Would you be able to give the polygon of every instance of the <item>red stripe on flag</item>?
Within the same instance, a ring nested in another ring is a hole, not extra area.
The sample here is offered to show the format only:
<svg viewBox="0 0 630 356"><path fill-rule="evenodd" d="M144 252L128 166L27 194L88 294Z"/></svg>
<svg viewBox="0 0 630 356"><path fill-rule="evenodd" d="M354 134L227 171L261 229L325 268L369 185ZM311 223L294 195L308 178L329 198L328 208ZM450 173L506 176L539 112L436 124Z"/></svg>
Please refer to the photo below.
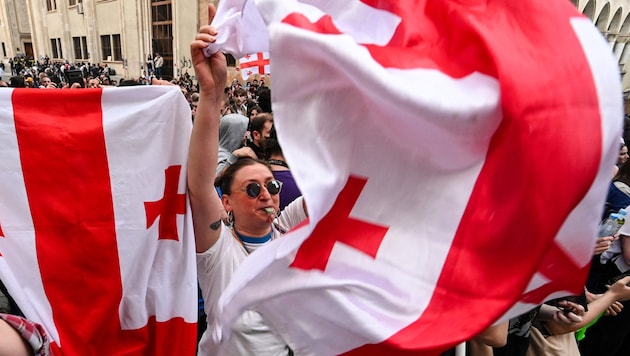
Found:
<svg viewBox="0 0 630 356"><path fill-rule="evenodd" d="M194 351L196 325L176 319L157 324L153 318L144 328L122 332L118 309L122 298L122 289L109 170L102 119L100 90L77 90L49 91L22 89L14 91L12 97L16 131L27 196L35 230L37 256L45 292L51 306L54 321L60 337L58 354L73 355L141 353L168 355ZM169 338L182 343L171 345Z"/></svg>
<svg viewBox="0 0 630 356"><path fill-rule="evenodd" d="M429 2L422 13L427 18L406 19L418 23L432 22L437 33L456 34L442 45L452 49L443 57L459 66L469 66L464 72L478 71L488 73L496 70L501 86L503 120L491 141L488 153L457 231L430 303L420 318L382 343L364 346L351 351L346 355L379 355L391 353L394 348L399 355L414 354L420 349L427 350L427 355L437 355L440 351L477 334L504 313L518 300L554 242L554 238L568 215L586 194L596 176L601 158L601 119L592 72L581 46L569 21L570 16L580 16L571 4L562 2L495 2L479 8L477 12L461 8L454 2ZM570 274L565 266L558 270L539 271L549 278L554 286L578 293L584 286L584 269ZM476 38L473 43L482 44L487 54L475 55L480 50L469 48L471 38ZM453 64L437 61L439 68L452 68ZM457 333L453 334L453 321L457 321ZM537 11L536 6L545 6L545 12ZM580 97L576 98L575 89L580 87ZM496 69L487 69L490 62ZM542 301L538 292L537 304ZM461 73L461 67L454 72Z"/></svg>
<svg viewBox="0 0 630 356"><path fill-rule="evenodd" d="M35 105L32 91L14 90L13 97L15 124L25 184L34 226L38 261L41 271L44 288L52 309L54 321L58 328L63 353L75 354L98 353L114 340L121 329L118 314L122 291L110 179L102 122L101 91L81 90L60 92L52 91L38 95Z"/></svg>
<svg viewBox="0 0 630 356"><path fill-rule="evenodd" d="M263 53L259 52L260 53L256 53L256 60L254 60L246 62L240 62L240 68L243 69L247 68L258 67L258 73L263 74L265 73L265 66L270 64L270 60L268 59L264 59Z"/></svg>

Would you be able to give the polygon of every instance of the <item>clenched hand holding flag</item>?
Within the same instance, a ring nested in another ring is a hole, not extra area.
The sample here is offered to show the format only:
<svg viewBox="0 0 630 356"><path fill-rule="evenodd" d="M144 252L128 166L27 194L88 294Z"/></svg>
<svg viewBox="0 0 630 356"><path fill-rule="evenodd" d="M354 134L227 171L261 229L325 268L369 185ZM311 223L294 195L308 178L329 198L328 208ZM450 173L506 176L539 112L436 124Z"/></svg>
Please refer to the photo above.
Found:
<svg viewBox="0 0 630 356"><path fill-rule="evenodd" d="M7 89L0 92L0 277L27 317L43 326L54 342L52 349L55 355L167 355L194 354L197 328L197 288L192 224L187 208L185 176L189 137L191 130L190 110L178 87L147 87L69 90Z"/></svg>
<svg viewBox="0 0 630 356"><path fill-rule="evenodd" d="M431 356L476 334L497 320L516 316L551 296L581 292L593 249L596 230L616 153L621 129L621 90L617 66L601 33L566 0L490 1L422 0L385 1L373 0L330 1L222 0L214 24L225 47L236 56L266 50L267 39L272 60L274 117L284 152L308 204L310 222L249 257L222 296L215 337L229 338L229 325L245 309L256 309L299 355L426 353Z"/></svg>

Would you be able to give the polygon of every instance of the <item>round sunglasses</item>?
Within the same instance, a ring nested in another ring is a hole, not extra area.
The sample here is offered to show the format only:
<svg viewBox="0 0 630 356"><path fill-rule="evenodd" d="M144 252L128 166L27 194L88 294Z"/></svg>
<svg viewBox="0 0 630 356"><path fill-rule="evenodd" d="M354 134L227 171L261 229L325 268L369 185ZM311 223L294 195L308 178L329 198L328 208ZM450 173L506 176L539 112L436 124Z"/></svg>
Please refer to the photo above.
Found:
<svg viewBox="0 0 630 356"><path fill-rule="evenodd" d="M252 182L244 186L246 187L239 190L246 192L250 198L257 198L261 193L262 189L261 185L257 182ZM270 195L277 195L280 191L282 186L282 182L276 180L272 180L264 184L266 188Z"/></svg>

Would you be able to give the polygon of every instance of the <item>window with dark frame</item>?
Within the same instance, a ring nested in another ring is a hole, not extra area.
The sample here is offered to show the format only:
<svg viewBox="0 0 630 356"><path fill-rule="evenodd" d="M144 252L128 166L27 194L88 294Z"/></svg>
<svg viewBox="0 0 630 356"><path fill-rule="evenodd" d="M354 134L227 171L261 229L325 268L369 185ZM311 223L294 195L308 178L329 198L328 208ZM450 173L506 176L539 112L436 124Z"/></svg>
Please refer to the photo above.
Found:
<svg viewBox="0 0 630 356"><path fill-rule="evenodd" d="M81 37L82 46L83 56L84 59L89 59L89 56L87 44L87 38L88 37L85 36Z"/></svg>
<svg viewBox="0 0 630 356"><path fill-rule="evenodd" d="M115 34L111 35L101 35L101 42L102 56L104 61L122 61L123 59L122 53L121 36L120 34Z"/></svg>
<svg viewBox="0 0 630 356"><path fill-rule="evenodd" d="M83 59L82 53L81 42L81 38L79 37L73 37L73 44L75 59Z"/></svg>
<svg viewBox="0 0 630 356"><path fill-rule="evenodd" d="M74 37L72 38L73 42L73 46L75 59L88 59L89 57L87 51L87 40L86 36L81 36L83 37Z"/></svg>
<svg viewBox="0 0 630 356"><path fill-rule="evenodd" d="M52 58L60 58L59 55L57 48L57 40L53 38L54 39L50 39L52 52Z"/></svg>
<svg viewBox="0 0 630 356"><path fill-rule="evenodd" d="M7 57L7 54L5 44L6 43L2 42L2 48L3 56L6 57Z"/></svg>
<svg viewBox="0 0 630 356"><path fill-rule="evenodd" d="M121 39L121 35L119 34L116 34L112 35L112 40L113 60L116 61L122 61L122 54Z"/></svg>
<svg viewBox="0 0 630 356"><path fill-rule="evenodd" d="M56 0L47 0L47 11L53 11L57 9Z"/></svg>
<svg viewBox="0 0 630 356"><path fill-rule="evenodd" d="M109 35L103 35L102 34L101 39L102 57L104 61L109 61L108 57L111 57L112 55L111 40L111 36Z"/></svg>
<svg viewBox="0 0 630 356"><path fill-rule="evenodd" d="M163 72L163 78L171 79L174 75L173 70L174 57L173 56L173 32L172 28L173 22L172 0L151 0L151 11L152 43L152 48L154 53L160 53L164 59Z"/></svg>

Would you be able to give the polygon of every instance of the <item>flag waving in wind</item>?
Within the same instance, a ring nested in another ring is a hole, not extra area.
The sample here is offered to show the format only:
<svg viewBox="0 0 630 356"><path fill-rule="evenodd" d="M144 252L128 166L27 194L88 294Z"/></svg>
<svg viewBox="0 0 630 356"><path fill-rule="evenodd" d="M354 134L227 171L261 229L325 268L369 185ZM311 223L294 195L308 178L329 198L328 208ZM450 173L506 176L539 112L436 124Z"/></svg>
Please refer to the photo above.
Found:
<svg viewBox="0 0 630 356"><path fill-rule="evenodd" d="M423 352L430 356L473 336L497 320L515 316L553 296L580 292L587 273L598 223L618 147L621 125L621 88L616 64L601 34L567 0L467 2L450 0L362 1L286 0L221 1L214 24L224 42L218 45L248 54L254 33L269 34L269 49L272 54L274 118L284 153L308 204L310 222L248 257L221 298L215 336L221 340L229 337L231 323L246 309L256 310L299 355L375 355ZM239 27L248 16L263 18L267 28ZM247 41L239 40L237 34L245 34Z"/></svg>
<svg viewBox="0 0 630 356"><path fill-rule="evenodd" d="M247 80L249 76L257 74L261 75L270 74L270 61L268 52L260 52L253 54L249 54L239 59L240 72L242 76L243 80Z"/></svg>
<svg viewBox="0 0 630 356"><path fill-rule="evenodd" d="M70 90L16 89L0 91L0 227L0 278L27 318L42 325L53 341L52 350L55 355L166 355L195 354L197 289L192 225L187 206L185 176L189 137L191 131L190 110L177 87L154 86L121 88Z"/></svg>

